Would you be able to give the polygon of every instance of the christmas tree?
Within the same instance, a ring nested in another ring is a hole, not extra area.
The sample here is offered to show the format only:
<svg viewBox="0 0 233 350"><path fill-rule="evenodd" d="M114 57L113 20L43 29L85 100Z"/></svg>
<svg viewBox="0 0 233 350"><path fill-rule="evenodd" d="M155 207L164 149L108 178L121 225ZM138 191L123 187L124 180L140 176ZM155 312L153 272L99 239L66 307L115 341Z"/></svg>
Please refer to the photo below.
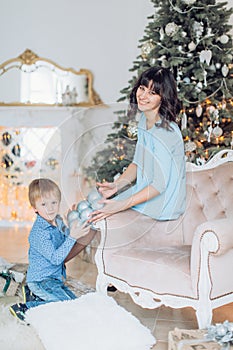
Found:
<svg viewBox="0 0 233 350"><path fill-rule="evenodd" d="M218 2L210 0L151 0L156 12L148 18L149 22L145 29L144 36L139 42L140 54L134 62L130 71L135 72L127 87L121 91L122 96L119 101L127 100L132 87L141 72L150 67L159 65L170 68L176 78L179 98L182 104L182 108L179 117L179 124L181 128L185 144L186 159L197 164L203 164L219 150L233 147L233 66L232 62L233 56L232 38L229 32L232 28L229 22L233 9L227 9L227 2ZM132 159L134 147L136 140L136 122L127 115L127 111L119 111L118 120L114 125L112 134L108 134L106 152L97 153L90 167L86 169L89 174L95 170L99 179L112 181L115 176L123 171Z"/></svg>

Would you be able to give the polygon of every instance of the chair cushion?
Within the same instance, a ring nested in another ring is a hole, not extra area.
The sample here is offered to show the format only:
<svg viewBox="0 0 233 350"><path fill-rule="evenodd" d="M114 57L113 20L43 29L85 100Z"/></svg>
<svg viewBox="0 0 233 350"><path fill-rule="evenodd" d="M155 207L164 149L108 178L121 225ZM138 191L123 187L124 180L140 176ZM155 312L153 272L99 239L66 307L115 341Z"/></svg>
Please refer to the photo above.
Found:
<svg viewBox="0 0 233 350"><path fill-rule="evenodd" d="M107 264L104 257L105 273L125 281L131 286L147 289L159 294L180 295L192 298L196 298L196 295L192 289L190 273L190 246L169 246L171 247L148 248L133 248L129 249L125 248L120 249L111 254L107 258Z"/></svg>

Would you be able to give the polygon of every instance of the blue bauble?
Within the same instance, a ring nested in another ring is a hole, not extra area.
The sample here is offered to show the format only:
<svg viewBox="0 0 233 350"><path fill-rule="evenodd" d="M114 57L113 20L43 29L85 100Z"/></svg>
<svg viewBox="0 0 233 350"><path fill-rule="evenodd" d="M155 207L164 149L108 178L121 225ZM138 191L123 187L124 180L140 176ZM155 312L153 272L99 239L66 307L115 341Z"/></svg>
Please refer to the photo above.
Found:
<svg viewBox="0 0 233 350"><path fill-rule="evenodd" d="M91 206L93 210L97 210L103 208L104 207L104 203L99 203L99 199L97 199L97 200L92 202Z"/></svg>
<svg viewBox="0 0 233 350"><path fill-rule="evenodd" d="M92 213L92 209L89 207L85 209L80 212L80 219L82 223L91 218L90 217L89 215Z"/></svg>
<svg viewBox="0 0 233 350"><path fill-rule="evenodd" d="M75 210L73 210L69 212L67 216L67 220L69 227L73 221L81 219L79 217L79 213Z"/></svg>
<svg viewBox="0 0 233 350"><path fill-rule="evenodd" d="M91 207L93 203L101 199L102 199L102 195L100 194L96 188L92 190L91 191L88 195L87 198L88 201L91 205Z"/></svg>
<svg viewBox="0 0 233 350"><path fill-rule="evenodd" d="M77 206L76 210L80 213L84 210L88 208L90 208L90 204L87 202L89 201L83 200L79 202Z"/></svg>

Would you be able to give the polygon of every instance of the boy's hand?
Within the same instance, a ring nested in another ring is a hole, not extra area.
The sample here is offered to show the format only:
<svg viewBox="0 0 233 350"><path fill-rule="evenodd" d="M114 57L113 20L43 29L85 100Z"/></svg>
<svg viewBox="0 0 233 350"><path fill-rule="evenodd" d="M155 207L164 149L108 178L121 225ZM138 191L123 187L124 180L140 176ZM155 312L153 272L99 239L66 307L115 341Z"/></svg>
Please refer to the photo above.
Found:
<svg viewBox="0 0 233 350"><path fill-rule="evenodd" d="M76 220L72 222L70 230L70 236L78 241L81 238L85 236L89 233L90 229L90 225L87 224L87 222L84 222L81 226L80 223Z"/></svg>

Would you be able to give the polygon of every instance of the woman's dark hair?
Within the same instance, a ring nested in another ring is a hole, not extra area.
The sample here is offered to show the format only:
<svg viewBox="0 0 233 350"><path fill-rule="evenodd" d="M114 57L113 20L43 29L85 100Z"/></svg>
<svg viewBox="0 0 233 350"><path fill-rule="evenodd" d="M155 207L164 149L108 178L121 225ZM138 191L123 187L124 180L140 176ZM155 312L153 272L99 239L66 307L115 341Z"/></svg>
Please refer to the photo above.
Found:
<svg viewBox="0 0 233 350"><path fill-rule="evenodd" d="M159 109L159 113L162 121L161 123L161 127L169 128L169 123L172 121L176 122L177 116L180 110L180 103L178 99L176 82L172 73L169 68L157 67L151 67L142 73L135 84L131 92L130 97L130 106L129 115L131 116L136 114L138 110L136 95L138 88L142 85L148 87L156 93L160 95L161 99L161 104Z"/></svg>

